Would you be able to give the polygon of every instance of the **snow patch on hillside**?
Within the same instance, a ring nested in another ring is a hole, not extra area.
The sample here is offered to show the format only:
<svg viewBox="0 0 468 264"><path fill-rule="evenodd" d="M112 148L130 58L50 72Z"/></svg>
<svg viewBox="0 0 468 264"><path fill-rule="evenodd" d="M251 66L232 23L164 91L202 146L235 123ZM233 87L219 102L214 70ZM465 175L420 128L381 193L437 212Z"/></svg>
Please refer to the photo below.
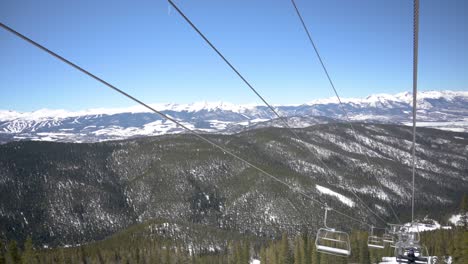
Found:
<svg viewBox="0 0 468 264"><path fill-rule="evenodd" d="M320 193L325 194L332 196L334 196L339 199L339 201L350 207L354 207L355 205L355 203L349 198L336 192L332 191L332 190L322 186L318 185L316 185L316 188Z"/></svg>
<svg viewBox="0 0 468 264"><path fill-rule="evenodd" d="M449 219L449 221L450 223L455 225L458 226L462 225L462 214L455 214L457 215L452 215ZM468 212L466 215L466 218L468 218Z"/></svg>
<svg viewBox="0 0 468 264"><path fill-rule="evenodd" d="M411 223L407 223L404 225L407 229L408 232L419 232L432 231L440 229L450 229L453 227L449 226L442 226L438 221L431 219L426 218L421 221L422 222Z"/></svg>

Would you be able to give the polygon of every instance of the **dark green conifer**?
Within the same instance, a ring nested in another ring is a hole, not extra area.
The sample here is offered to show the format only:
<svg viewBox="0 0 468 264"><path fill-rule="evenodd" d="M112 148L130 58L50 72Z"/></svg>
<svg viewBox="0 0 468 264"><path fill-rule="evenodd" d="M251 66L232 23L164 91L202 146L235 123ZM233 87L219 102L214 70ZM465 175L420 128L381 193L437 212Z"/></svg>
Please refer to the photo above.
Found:
<svg viewBox="0 0 468 264"><path fill-rule="evenodd" d="M11 260L13 264L20 264L21 262L21 255L18 248L17 244L18 243L14 240L10 242L8 247L8 251L10 259Z"/></svg>
<svg viewBox="0 0 468 264"><path fill-rule="evenodd" d="M24 244L24 251L22 255L22 263L25 264L30 264L34 263L34 252L32 238L29 236L28 236Z"/></svg>
<svg viewBox="0 0 468 264"><path fill-rule="evenodd" d="M0 241L0 264L5 264L6 262L5 255L4 246L1 240Z"/></svg>
<svg viewBox="0 0 468 264"><path fill-rule="evenodd" d="M292 264L293 261L291 251L289 244L288 237L286 232L284 232L280 243L279 256L279 262L283 264Z"/></svg>

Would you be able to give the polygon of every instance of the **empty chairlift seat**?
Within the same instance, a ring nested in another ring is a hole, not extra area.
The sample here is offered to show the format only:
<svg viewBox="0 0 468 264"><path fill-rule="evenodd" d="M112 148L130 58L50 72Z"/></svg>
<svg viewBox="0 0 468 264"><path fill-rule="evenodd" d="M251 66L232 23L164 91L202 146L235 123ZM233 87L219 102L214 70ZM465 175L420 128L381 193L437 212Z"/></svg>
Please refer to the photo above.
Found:
<svg viewBox="0 0 468 264"><path fill-rule="evenodd" d="M382 238L384 243L389 243L390 245L394 244L395 240L394 242L394 235L390 233L390 230L389 232L386 228L385 233Z"/></svg>
<svg viewBox="0 0 468 264"><path fill-rule="evenodd" d="M386 246L384 246L384 242L381 237L375 236L369 236L368 239L368 246L369 248L382 249Z"/></svg>
<svg viewBox="0 0 468 264"><path fill-rule="evenodd" d="M350 256L351 250L349 236L347 233L339 231L329 228L322 228L318 230L318 231L315 243L317 252L325 253L338 256L346 256L344 257Z"/></svg>
<svg viewBox="0 0 468 264"><path fill-rule="evenodd" d="M346 257L351 256L351 249L349 236L346 232L338 231L334 229L327 226L327 216L328 210L332 209L327 207L325 208L324 225L325 227L318 230L315 242L316 250L318 252L337 256Z"/></svg>
<svg viewBox="0 0 468 264"><path fill-rule="evenodd" d="M383 239L379 237L374 235L373 232L374 227L371 227L371 233L369 237L368 235L368 239L367 243L369 248L379 249L383 249L385 247Z"/></svg>

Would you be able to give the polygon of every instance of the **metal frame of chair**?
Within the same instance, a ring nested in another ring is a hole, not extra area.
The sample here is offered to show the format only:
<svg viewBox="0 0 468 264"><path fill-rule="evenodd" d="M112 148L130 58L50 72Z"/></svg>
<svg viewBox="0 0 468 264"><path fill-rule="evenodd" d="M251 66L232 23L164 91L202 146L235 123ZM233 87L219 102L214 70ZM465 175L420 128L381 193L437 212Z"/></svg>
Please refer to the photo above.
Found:
<svg viewBox="0 0 468 264"><path fill-rule="evenodd" d="M431 258L428 257L428 253L427 248L420 244L420 237L418 227L416 224L416 232L410 232L410 228L415 224L411 222L411 225L407 227L407 226L400 228L398 235L399 240L396 244L395 251L395 255L398 263L408 263L407 255L410 249L414 250L415 255L417 258L415 263L422 264L427 264L431 262Z"/></svg>
<svg viewBox="0 0 468 264"><path fill-rule="evenodd" d="M371 232L369 237L368 235L368 239L367 244L369 248L382 249L385 247L383 239L379 237L374 235L373 232L374 227L372 225L371 228Z"/></svg>
<svg viewBox="0 0 468 264"><path fill-rule="evenodd" d="M351 255L351 250L350 241L348 233L342 231L338 231L333 228L327 227L327 214L329 209L331 208L325 207L324 225L325 227L318 230L315 242L316 250L318 252L338 256L343 257L347 257Z"/></svg>
<svg viewBox="0 0 468 264"><path fill-rule="evenodd" d="M388 229L385 229L385 232L382 238L382 239L384 242L385 243L389 243L390 245L394 244L395 240L394 242L394 235L392 235Z"/></svg>

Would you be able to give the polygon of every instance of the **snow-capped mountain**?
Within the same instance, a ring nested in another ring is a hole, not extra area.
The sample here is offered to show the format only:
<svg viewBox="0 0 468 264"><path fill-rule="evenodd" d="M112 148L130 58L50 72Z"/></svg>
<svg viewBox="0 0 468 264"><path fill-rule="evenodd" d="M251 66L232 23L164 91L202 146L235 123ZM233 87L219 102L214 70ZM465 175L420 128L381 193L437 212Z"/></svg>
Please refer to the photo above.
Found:
<svg viewBox="0 0 468 264"><path fill-rule="evenodd" d="M140 106L117 109L96 109L74 112L63 110L52 110L44 109L32 112L0 111L0 143L18 140L30 140L76 142L91 142L122 139L144 136L184 132L183 129ZM179 120L186 126L199 131L209 133L235 133L252 127L279 126L283 125L266 106L252 105L238 105L222 102L201 102L190 104L156 104L151 106L160 111ZM468 91L428 91L418 93L418 125L461 132L468 132ZM412 93L405 92L393 95L385 94L372 95L365 98L342 98L343 105L352 120L356 121L403 124L410 124L412 119ZM326 123L333 119L344 119L345 115L335 98L312 101L301 105L281 105L275 106L280 115L287 117L289 125L293 127L304 127L319 123Z"/></svg>

